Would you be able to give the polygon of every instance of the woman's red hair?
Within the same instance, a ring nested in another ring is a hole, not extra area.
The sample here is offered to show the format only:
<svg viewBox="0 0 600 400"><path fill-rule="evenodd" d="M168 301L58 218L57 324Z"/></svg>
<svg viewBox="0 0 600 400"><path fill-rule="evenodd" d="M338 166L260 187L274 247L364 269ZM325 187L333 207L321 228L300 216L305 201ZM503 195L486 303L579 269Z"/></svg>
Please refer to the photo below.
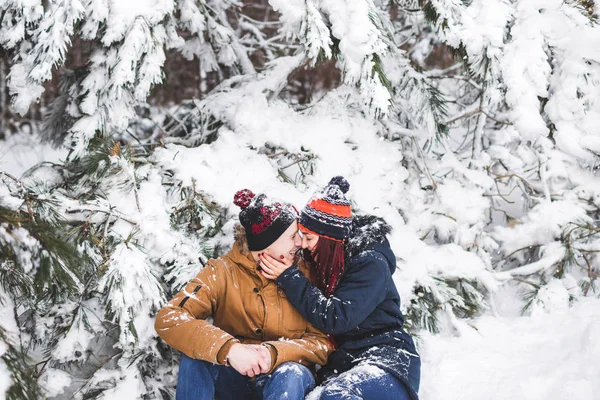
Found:
<svg viewBox="0 0 600 400"><path fill-rule="evenodd" d="M332 295L344 270L345 257L344 256L344 242L336 241L320 236L318 241L312 253L306 249L304 252L304 257L312 267L314 274L315 283L320 290L328 296Z"/></svg>

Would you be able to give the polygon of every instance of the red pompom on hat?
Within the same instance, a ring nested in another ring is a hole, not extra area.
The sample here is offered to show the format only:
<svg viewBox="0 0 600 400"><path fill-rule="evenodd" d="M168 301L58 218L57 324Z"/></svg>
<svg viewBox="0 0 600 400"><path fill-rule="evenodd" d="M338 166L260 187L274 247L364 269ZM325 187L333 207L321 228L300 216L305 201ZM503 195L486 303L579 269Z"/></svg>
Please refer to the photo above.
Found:
<svg viewBox="0 0 600 400"><path fill-rule="evenodd" d="M255 196L255 194L251 191L247 189L245 189L238 191L234 196L234 204L241 208L241 209L245 209L250 205L251 201Z"/></svg>

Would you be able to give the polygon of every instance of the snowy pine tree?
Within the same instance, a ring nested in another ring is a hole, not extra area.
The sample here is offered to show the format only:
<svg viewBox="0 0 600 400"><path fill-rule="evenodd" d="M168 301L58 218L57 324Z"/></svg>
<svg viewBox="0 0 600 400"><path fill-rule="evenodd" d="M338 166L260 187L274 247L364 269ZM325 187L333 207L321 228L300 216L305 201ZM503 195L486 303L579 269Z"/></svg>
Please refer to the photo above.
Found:
<svg viewBox="0 0 600 400"><path fill-rule="evenodd" d="M470 79L479 85L477 101L464 109L450 121L477 119L466 129L473 141L473 168L483 168L493 180L496 188L491 194L492 209L503 213L508 227L495 227L491 236L500 243L501 257L494 263L496 268L507 271L496 276L501 279L514 278L526 287L535 289L527 295L526 308L533 304L552 307L552 302L588 294L595 286L597 275L595 247L597 243L597 166L600 161L597 143L598 137L589 123L596 118L595 101L588 95L598 92L598 70L597 57L589 46L596 41L600 32L588 5L575 1L499 1L470 3L431 1L426 6L427 13L438 29L444 42L462 52L466 59ZM523 205L523 212L510 205L516 202Z"/></svg>
<svg viewBox="0 0 600 400"><path fill-rule="evenodd" d="M81 273L86 261L85 257L81 257L73 243L66 234L67 224L61 217L56 203L39 192L36 187L24 184L8 174L3 173L0 177L0 191L2 195L0 205L0 298L3 318L0 327L0 338L2 345L2 356L3 370L9 373L9 379L2 379L12 383L2 389L10 399L28 399L40 397L41 393L37 380L39 371L31 364L30 353L40 342L47 339L39 336L38 326L35 322L35 315L44 314L71 294L76 293L81 286Z"/></svg>

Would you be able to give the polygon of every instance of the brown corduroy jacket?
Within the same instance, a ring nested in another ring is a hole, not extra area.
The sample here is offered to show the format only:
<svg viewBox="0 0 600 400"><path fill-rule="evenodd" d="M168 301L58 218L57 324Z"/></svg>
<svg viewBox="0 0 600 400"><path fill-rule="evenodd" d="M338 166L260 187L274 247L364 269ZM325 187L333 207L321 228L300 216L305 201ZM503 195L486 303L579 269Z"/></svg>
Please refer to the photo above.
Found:
<svg viewBox="0 0 600 400"><path fill-rule="evenodd" d="M329 354L333 349L326 335L309 324L286 298L282 290L272 281L266 279L256 269L258 265L245 245L245 238L240 242L239 234L233 249L224 256L209 261L196 277L165 306L156 315L155 329L166 343L190 357L220 364L227 364L226 357L232 345L239 342L247 344L266 344L272 355L272 370L282 363L290 361L310 366L314 364L324 365ZM210 317L214 319L212 323L205 320Z"/></svg>

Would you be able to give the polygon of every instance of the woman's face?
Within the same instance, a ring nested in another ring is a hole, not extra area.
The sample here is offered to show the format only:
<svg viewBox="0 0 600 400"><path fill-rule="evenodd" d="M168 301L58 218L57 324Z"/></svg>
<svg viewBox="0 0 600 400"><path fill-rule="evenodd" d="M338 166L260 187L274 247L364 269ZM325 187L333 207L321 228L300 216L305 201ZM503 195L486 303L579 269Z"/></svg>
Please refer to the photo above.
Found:
<svg viewBox="0 0 600 400"><path fill-rule="evenodd" d="M264 251L275 259L286 259L293 262L297 252L300 248L302 242L298 233L298 225L295 220L282 235Z"/></svg>
<svg viewBox="0 0 600 400"><path fill-rule="evenodd" d="M318 242L319 238L319 236L305 231L300 231L301 235L301 243L302 249L304 249L309 250L312 254Z"/></svg>

